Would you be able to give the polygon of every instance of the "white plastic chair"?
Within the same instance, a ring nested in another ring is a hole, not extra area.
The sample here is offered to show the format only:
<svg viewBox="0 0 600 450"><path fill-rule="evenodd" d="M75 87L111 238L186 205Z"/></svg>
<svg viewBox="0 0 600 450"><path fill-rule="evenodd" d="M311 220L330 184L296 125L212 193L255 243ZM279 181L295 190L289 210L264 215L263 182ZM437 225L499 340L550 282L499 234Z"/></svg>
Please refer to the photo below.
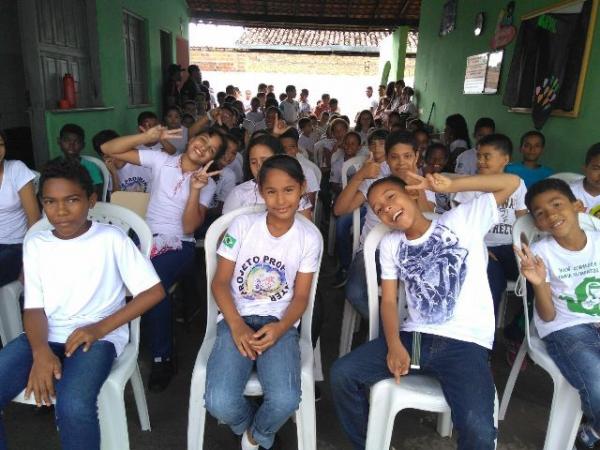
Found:
<svg viewBox="0 0 600 450"><path fill-rule="evenodd" d="M380 381L371 387L370 398L370 408L367 433L366 450L380 450L389 448L395 419L398 412L404 409L416 409L438 413L437 431L443 437L449 437L452 433L451 411L438 381L434 378L426 375L415 374L402 377L401 384L396 384L393 378ZM375 253L383 236L390 230L385 224L378 224L369 233L364 243L363 250L365 262L369 308L369 340L376 339L379 335L379 301L377 276L375 258ZM407 311L404 306L406 301L403 283L399 281L398 292L398 304L399 324L407 317ZM494 421L497 429L497 397L496 395Z"/></svg>
<svg viewBox="0 0 600 450"><path fill-rule="evenodd" d="M568 183L570 183L581 179L585 176L582 174L570 172L560 172L549 176L549 178L553 178L560 179Z"/></svg>
<svg viewBox="0 0 600 450"><path fill-rule="evenodd" d="M339 358L350 352L352 344L352 339L357 327L360 325L360 318L358 313L352 306L346 298L344 306L340 339ZM352 225L352 259L359 250L360 236L360 208L353 210ZM350 169L359 170L366 160L366 156L356 156L344 162L342 169L342 185L344 189L348 183L348 173ZM331 221L330 223L330 242L335 243L335 227L333 231L333 240L331 237Z"/></svg>
<svg viewBox="0 0 600 450"><path fill-rule="evenodd" d="M204 399L206 380L206 365L216 339L217 309L210 286L216 270L217 264L216 250L221 237L235 217L264 210L264 205L258 205L238 209L225 214L214 222L207 231L205 239L206 252L207 306L207 312L206 331L202 345L197 356L192 376L190 392L188 426L188 450L202 450L204 445L204 438L206 414ZM316 272L312 282L308 305L302 317L300 337L301 361L301 388L302 396L299 408L295 413L299 450L316 450L316 426L313 369L314 364L311 337L311 329L313 306L317 284L318 275ZM251 396L262 396L262 388L254 372L246 386L244 395ZM298 213L295 220L302 220L314 226L309 220ZM322 239L320 246L319 266L322 255Z"/></svg>
<svg viewBox="0 0 600 450"><path fill-rule="evenodd" d="M496 319L496 329L501 329L504 325L506 312L508 305L508 298L510 294L514 295L516 290L516 281L507 280L507 286L503 294L502 298L498 307L498 311Z"/></svg>
<svg viewBox="0 0 600 450"><path fill-rule="evenodd" d="M145 219L150 198L150 194L145 192L114 191L111 195L111 202L109 203L124 207L136 213L143 219Z"/></svg>
<svg viewBox="0 0 600 450"><path fill-rule="evenodd" d="M15 338L22 332L23 328L21 313L19 302L19 298L23 291L23 286L21 282L17 280L0 287L0 341L3 346Z"/></svg>
<svg viewBox="0 0 600 450"><path fill-rule="evenodd" d="M129 442L124 395L124 389L127 382L131 381L142 431L151 431L150 422L142 378L137 361L140 335L140 317L130 322L130 341L113 364L111 371L98 396L98 405L101 436L101 450L129 450ZM107 223L117 226L127 233L131 228L137 235L140 242L141 251L145 256L149 257L152 244L152 234L147 224L135 213L121 206L101 202L97 202L94 208L89 211L88 218L96 222ZM44 217L30 228L28 234L43 230L52 229L51 223ZM20 403L35 404L33 397L28 400L24 398L24 391L13 400Z"/></svg>
<svg viewBox="0 0 600 450"><path fill-rule="evenodd" d="M103 202L107 202L108 189L109 181L111 177L110 173L107 168L103 161L98 158L92 156L82 155L81 158L94 163L98 167L102 174L103 180L102 199L97 199Z"/></svg>
<svg viewBox="0 0 600 450"><path fill-rule="evenodd" d="M309 167L314 174L316 178L318 184L320 187L322 178L322 173L318 165L313 162L306 156L302 154L297 156L303 166ZM315 197L315 202L313 206L313 223L318 226L320 222L322 211L322 205L319 204L319 191L317 191Z"/></svg>
<svg viewBox="0 0 600 450"><path fill-rule="evenodd" d="M502 398L499 415L500 421L504 419L512 393L524 359L528 354L533 361L550 374L554 384L554 389L544 446L544 450L572 449L582 414L580 398L577 390L569 384L547 352L545 344L540 338L533 321L529 323L525 320L525 337L513 364ZM534 221L531 215L527 214L517 220L513 228L513 244L521 247L521 235L525 237L531 245L545 235L535 227ZM579 224L583 229L600 231L600 220L590 215L579 213ZM525 317L529 317L528 310L526 284L524 279L521 275L517 282L517 295L522 296Z"/></svg>

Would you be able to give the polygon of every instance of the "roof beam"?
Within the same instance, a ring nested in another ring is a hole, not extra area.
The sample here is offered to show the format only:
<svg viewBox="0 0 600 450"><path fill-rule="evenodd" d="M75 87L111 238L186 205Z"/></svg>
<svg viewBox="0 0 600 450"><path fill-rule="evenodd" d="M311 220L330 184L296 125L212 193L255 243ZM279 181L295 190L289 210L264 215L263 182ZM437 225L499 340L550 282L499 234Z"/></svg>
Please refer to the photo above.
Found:
<svg viewBox="0 0 600 450"><path fill-rule="evenodd" d="M314 29L325 28L333 30L348 30L352 29L356 30L365 31L392 30L400 26L418 26L418 20L397 18L393 20L382 19L376 20L370 19L345 18L341 17L339 18L320 16L312 16L274 15L239 13L234 15L226 13L192 11L191 19L199 21L214 21L224 24L228 24L250 26L260 26L274 28L291 28L297 26Z"/></svg>

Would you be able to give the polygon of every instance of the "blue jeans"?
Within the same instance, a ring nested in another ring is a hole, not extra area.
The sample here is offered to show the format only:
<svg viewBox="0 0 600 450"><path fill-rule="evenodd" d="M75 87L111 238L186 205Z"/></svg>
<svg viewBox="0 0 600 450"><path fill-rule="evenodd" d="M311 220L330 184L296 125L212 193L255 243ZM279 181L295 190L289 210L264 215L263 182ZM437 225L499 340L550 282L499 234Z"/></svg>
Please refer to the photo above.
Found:
<svg viewBox="0 0 600 450"><path fill-rule="evenodd" d="M516 280L519 274L516 259L512 245L502 245L500 246L488 247L488 250L492 252L496 257L497 261L490 256L488 263L487 271L490 288L493 299L495 315L497 315L497 311L504 292L507 286L507 280Z"/></svg>
<svg viewBox="0 0 600 450"><path fill-rule="evenodd" d="M22 267L22 244L0 244L0 287L1 287L15 280L19 277Z"/></svg>
<svg viewBox="0 0 600 450"><path fill-rule="evenodd" d="M600 324L581 324L556 331L543 338L548 352L551 357L569 383L579 391L583 412L589 423L596 431L600 433Z"/></svg>
<svg viewBox="0 0 600 450"><path fill-rule="evenodd" d="M353 224L353 213L349 213L338 217L336 220L336 243L335 247L339 258L342 269L348 270L352 260L352 235L351 231ZM364 223L364 218L366 214L366 207L360 207L361 226L361 230Z"/></svg>
<svg viewBox="0 0 600 450"><path fill-rule="evenodd" d="M62 362L62 375L60 380L55 381L56 402L55 412L62 450L100 449L100 431L97 408L97 398L101 388L109 374L116 355L114 345L108 341L101 340L94 343L87 352L83 352L81 345L69 359L64 356L65 344L49 342L49 347ZM7 344L0 352L0 409L3 409L26 387L33 362L32 351L25 332ZM0 450L6 450L7 446L4 429L0 419Z"/></svg>
<svg viewBox="0 0 600 450"><path fill-rule="evenodd" d="M150 335L151 341L151 349L153 358L159 358L163 359L171 357L173 352L172 333L172 309L168 293L161 301L143 315L143 325L145 333ZM171 251L160 255L152 259L152 263L159 277L166 293L178 279L188 270L192 267L194 261L195 249L195 242L183 241L181 250Z"/></svg>
<svg viewBox="0 0 600 450"><path fill-rule="evenodd" d="M364 254L361 248L356 254L353 259L349 269L347 282L345 286L345 292L346 298L357 311L364 319L368 320L369 314L367 288ZM379 251L377 250L375 255L377 275L379 280L381 270L379 262Z"/></svg>
<svg viewBox="0 0 600 450"><path fill-rule="evenodd" d="M431 375L439 381L450 408L453 422L458 434L458 450L493 450L496 433L493 416L494 412L495 389L488 361L488 350L476 344L428 334L421 334L421 349L420 370L410 372ZM388 348L384 337L380 337L361 346L335 362L331 370L331 385L335 409L341 424L355 449L365 449L366 436L369 408L369 388L378 382L391 377L386 360ZM412 333L401 332L400 337L403 344L410 354L412 347Z"/></svg>
<svg viewBox="0 0 600 450"><path fill-rule="evenodd" d="M223 320L217 324L217 338L207 364L205 400L206 408L211 415L231 427L234 433L240 435L249 428L253 437L262 447L269 448L273 445L275 434L298 408L301 396L300 373L301 368L298 330L294 327L290 328L277 342L254 361L241 355L234 342L227 322ZM248 379L255 368L265 396L263 402L258 408L254 402L243 395ZM245 316L244 320L250 328L257 330L268 323L278 321L274 316Z"/></svg>

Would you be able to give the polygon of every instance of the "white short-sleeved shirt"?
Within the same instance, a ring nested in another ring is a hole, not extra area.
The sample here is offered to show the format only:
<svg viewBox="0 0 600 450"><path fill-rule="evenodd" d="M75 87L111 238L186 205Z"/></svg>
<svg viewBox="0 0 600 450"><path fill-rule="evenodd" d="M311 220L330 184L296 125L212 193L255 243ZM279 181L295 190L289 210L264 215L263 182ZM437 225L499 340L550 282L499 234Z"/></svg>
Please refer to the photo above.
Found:
<svg viewBox="0 0 600 450"><path fill-rule="evenodd" d="M4 165L4 172L0 181L0 244L18 244L22 242L27 230L27 218L20 199L19 192L24 186L35 178L35 174L22 162L17 160L5 160L0 163Z"/></svg>
<svg viewBox="0 0 600 450"><path fill-rule="evenodd" d="M298 155L297 159L300 164L304 174L306 181L306 192L311 193L320 191L320 186L316 176L313 170L307 162L309 162L306 157Z"/></svg>
<svg viewBox="0 0 600 450"><path fill-rule="evenodd" d="M149 260L144 257L124 232L115 226L92 222L90 229L79 237L65 240L55 237L50 230L39 231L29 236L24 244L25 309L43 308L48 319L48 342L65 343L70 334L77 328L96 323L113 314L125 306L125 285L134 296L161 282ZM123 325L101 339L113 342L118 357L129 340L128 325Z"/></svg>
<svg viewBox="0 0 600 450"><path fill-rule="evenodd" d="M409 317L401 324L402 331L417 331L475 343L491 350L493 344L495 327L493 301L486 273L488 254L483 238L489 229L498 219L498 211L493 194L484 194L449 211L433 222L425 234L415 240L408 240L402 231L392 231L383 238L380 245L381 278L385 280L399 280L404 282Z"/></svg>
<svg viewBox="0 0 600 450"><path fill-rule="evenodd" d="M250 111L246 113L246 118L250 120L255 124L264 121L265 117L263 112L257 111Z"/></svg>
<svg viewBox="0 0 600 450"><path fill-rule="evenodd" d="M532 252L543 260L547 271L546 280L550 285L552 299L556 314L555 318L551 321L547 322L540 318L536 310L534 316L535 323L539 334L542 338L555 331L580 324L600 322L600 231L585 231L587 239L585 247L579 251L571 251L560 246L553 237L548 236L533 244L531 248Z"/></svg>
<svg viewBox="0 0 600 450"><path fill-rule="evenodd" d="M307 136L301 133L299 137L298 144L299 149L304 150L308 153L311 158L314 158L313 153L314 155L314 145L315 143L313 139L309 136Z"/></svg>
<svg viewBox="0 0 600 450"><path fill-rule="evenodd" d="M151 192L152 182L152 172L150 168L135 165L135 164L126 163L122 168L117 171L120 183L120 188L122 191L137 192Z"/></svg>
<svg viewBox="0 0 600 450"><path fill-rule="evenodd" d="M241 207L252 206L265 203L265 202L259 191L257 183L253 180L250 180L236 186L229 194L225 200L222 212L225 214ZM303 196L300 201L298 211L301 211L312 208L310 201Z"/></svg>
<svg viewBox="0 0 600 450"><path fill-rule="evenodd" d="M456 162L455 172L458 174L469 175L473 175L477 173L477 156L476 149L472 148L463 152L457 157Z"/></svg>
<svg viewBox="0 0 600 450"><path fill-rule="evenodd" d="M450 143L449 148L450 153L453 153L456 149L461 148L467 148L468 144L465 140L461 139L456 139Z"/></svg>
<svg viewBox="0 0 600 450"><path fill-rule="evenodd" d="M525 197L527 190L522 179L520 179L519 187L513 193L504 204L498 206L499 214L499 221L490 229L485 238L485 242L488 247L504 245L512 245L512 230L513 226L516 221L516 211L528 210L525 204ZM482 194L481 192L461 192L456 194L455 201L459 203L465 203Z"/></svg>
<svg viewBox="0 0 600 450"><path fill-rule="evenodd" d="M216 182L216 187L214 200L211 204L211 207L216 207L218 202L224 202L227 197L231 191L235 188L236 184L236 179L234 171L227 165L224 169L222 169L218 179Z"/></svg>
<svg viewBox="0 0 600 450"><path fill-rule="evenodd" d="M291 102L285 100L280 103L279 109L281 110L283 118L287 124L295 124L298 120L300 109L299 103L295 100Z"/></svg>
<svg viewBox="0 0 600 450"><path fill-rule="evenodd" d="M236 263L230 286L232 296L240 316L256 315L282 318L293 298L295 281L297 273L317 273L319 263L319 236L317 231L299 219L294 220L292 227L283 235L279 237L272 236L266 224L267 212L239 216L233 220L218 249L217 254Z"/></svg>
<svg viewBox="0 0 600 450"><path fill-rule="evenodd" d="M576 198L580 200L583 204L587 213L591 213L596 215L600 209L600 195L596 196L593 196L586 191L583 185L584 178L570 183L571 189Z"/></svg>
<svg viewBox="0 0 600 450"><path fill-rule="evenodd" d="M194 241L193 234L185 234L183 230L183 215L190 192L190 179L193 172L182 172L181 165L181 155L170 155L164 152L148 151L139 151L141 165L152 170L152 189L146 217L147 222L153 234L160 234L168 236L174 236L184 241ZM209 178L208 184L200 191L199 203L208 208L215 194L216 185L213 179Z"/></svg>

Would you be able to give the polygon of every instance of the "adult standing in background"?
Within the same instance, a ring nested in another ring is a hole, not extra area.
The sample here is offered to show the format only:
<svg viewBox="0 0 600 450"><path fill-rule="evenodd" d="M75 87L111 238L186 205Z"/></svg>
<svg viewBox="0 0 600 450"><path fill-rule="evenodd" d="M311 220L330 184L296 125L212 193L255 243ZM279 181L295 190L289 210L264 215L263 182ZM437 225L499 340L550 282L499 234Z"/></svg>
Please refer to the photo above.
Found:
<svg viewBox="0 0 600 450"><path fill-rule="evenodd" d="M184 71L179 64L170 64L167 69L166 76L166 80L163 87L163 111L165 111L172 106L177 106L181 107L181 103L179 83L181 82L181 71Z"/></svg>
<svg viewBox="0 0 600 450"><path fill-rule="evenodd" d="M182 87L180 92L182 105L187 100L197 101L198 94L203 93L206 99L210 98L210 93L207 87L202 84L202 77L200 69L198 65L193 64L187 67L188 75L189 75Z"/></svg>

